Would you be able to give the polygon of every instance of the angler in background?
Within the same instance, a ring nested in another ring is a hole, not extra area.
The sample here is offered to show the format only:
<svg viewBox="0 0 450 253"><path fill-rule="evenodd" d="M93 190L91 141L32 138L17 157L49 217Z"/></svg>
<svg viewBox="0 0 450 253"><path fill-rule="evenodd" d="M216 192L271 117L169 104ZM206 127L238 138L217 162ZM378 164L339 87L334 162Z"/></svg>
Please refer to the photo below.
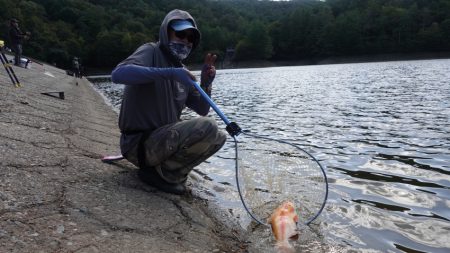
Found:
<svg viewBox="0 0 450 253"><path fill-rule="evenodd" d="M72 62L73 72L76 78L80 78L82 77L81 74L81 69L80 62L78 58L79 57L74 57Z"/></svg>
<svg viewBox="0 0 450 253"><path fill-rule="evenodd" d="M15 54L14 61L14 65L19 66L21 67L22 47L24 40L28 40L30 35L30 33L28 32L24 33L20 30L19 26L19 22L17 19L13 18L10 21L9 37L10 41L10 47L14 53Z"/></svg>

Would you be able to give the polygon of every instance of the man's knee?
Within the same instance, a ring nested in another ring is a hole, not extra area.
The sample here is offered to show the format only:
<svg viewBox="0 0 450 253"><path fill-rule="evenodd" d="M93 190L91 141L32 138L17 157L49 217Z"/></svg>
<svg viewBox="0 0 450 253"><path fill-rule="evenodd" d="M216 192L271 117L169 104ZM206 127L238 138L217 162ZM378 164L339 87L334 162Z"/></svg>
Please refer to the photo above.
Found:
<svg viewBox="0 0 450 253"><path fill-rule="evenodd" d="M200 117L196 119L197 123L198 124L199 124L206 127L217 127L216 121L214 119L207 117Z"/></svg>
<svg viewBox="0 0 450 253"><path fill-rule="evenodd" d="M201 121L202 121L202 125L201 130L202 130L204 134L202 140L199 141L209 147L207 148L209 152L213 151L214 153L223 146L226 140L226 134L222 131L220 131L216 122L213 118L203 117Z"/></svg>
<svg viewBox="0 0 450 253"><path fill-rule="evenodd" d="M195 125L195 128L204 132L205 137L210 136L215 136L219 131L218 126L215 120L211 118L207 117L200 117L202 118L198 118L198 120Z"/></svg>
<svg viewBox="0 0 450 253"><path fill-rule="evenodd" d="M211 118L204 117L205 119L205 123L203 123L207 126L204 128L208 129L209 134L210 138L213 138L215 143L223 144L226 140L227 136L225 133L225 132L219 130L218 126L215 120Z"/></svg>
<svg viewBox="0 0 450 253"><path fill-rule="evenodd" d="M220 131L216 122L214 119L206 117L200 117L202 118L197 118L184 127L181 142L180 149L184 150L184 152L191 153L196 153L200 155L205 152L212 149L217 149L217 146L221 147L224 143L226 139L226 135L221 131Z"/></svg>

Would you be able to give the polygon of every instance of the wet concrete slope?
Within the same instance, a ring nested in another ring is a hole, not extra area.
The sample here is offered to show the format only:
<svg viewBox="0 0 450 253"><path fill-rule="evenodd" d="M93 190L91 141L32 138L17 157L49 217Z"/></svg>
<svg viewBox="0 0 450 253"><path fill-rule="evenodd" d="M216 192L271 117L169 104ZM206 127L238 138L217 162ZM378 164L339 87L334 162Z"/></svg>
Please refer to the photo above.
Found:
<svg viewBox="0 0 450 253"><path fill-rule="evenodd" d="M105 154L116 154L119 149L119 131L117 125L117 116L85 79L75 79L60 69L32 63L30 69L13 67L23 87L17 88L13 86L3 66L0 70L0 244L0 252L245 252L242 236L234 227L226 223L227 215L212 212L208 201L192 194L176 196L163 193L143 184L137 179L135 167L124 160L114 165L101 163L100 158ZM64 99L59 98L59 93L49 93L56 96L43 95L42 92L64 92ZM189 185L192 189L201 181L189 179Z"/></svg>

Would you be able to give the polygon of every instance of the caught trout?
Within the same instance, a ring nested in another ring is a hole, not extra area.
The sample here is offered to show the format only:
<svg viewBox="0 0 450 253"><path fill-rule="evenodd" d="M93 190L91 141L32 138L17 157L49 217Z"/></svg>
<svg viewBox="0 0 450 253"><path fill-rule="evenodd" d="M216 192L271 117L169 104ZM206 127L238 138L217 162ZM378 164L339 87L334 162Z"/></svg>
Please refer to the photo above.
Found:
<svg viewBox="0 0 450 253"><path fill-rule="evenodd" d="M297 228L298 216L295 210L294 203L287 201L283 203L273 212L268 221L271 225L274 236L276 240L276 247L279 253L288 253L295 252L294 247L290 244L289 240L294 240L298 239L298 232Z"/></svg>

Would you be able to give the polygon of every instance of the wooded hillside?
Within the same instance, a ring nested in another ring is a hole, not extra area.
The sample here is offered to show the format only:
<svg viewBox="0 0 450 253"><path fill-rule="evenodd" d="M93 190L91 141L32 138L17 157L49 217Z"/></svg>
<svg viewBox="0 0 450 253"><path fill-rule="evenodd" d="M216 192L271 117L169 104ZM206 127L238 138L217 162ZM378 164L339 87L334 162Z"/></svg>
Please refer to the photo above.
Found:
<svg viewBox="0 0 450 253"><path fill-rule="evenodd" d="M295 1L219 0L79 0L0 0L0 16L3 21L1 28L3 35L1 39L7 41L8 21L12 16L20 20L20 26L23 31L30 31L32 35L24 46L24 54L63 67L69 66L73 56L81 57L85 66L98 67L113 67L144 42L157 40L160 24L166 13L175 8L188 10L197 21L202 34L202 43L190 62L199 62L206 51L212 51L223 57L227 48L235 48L235 60L300 60L314 57L359 55L364 54L401 53L450 51L450 0L339 0L317 1L309 0Z"/></svg>

